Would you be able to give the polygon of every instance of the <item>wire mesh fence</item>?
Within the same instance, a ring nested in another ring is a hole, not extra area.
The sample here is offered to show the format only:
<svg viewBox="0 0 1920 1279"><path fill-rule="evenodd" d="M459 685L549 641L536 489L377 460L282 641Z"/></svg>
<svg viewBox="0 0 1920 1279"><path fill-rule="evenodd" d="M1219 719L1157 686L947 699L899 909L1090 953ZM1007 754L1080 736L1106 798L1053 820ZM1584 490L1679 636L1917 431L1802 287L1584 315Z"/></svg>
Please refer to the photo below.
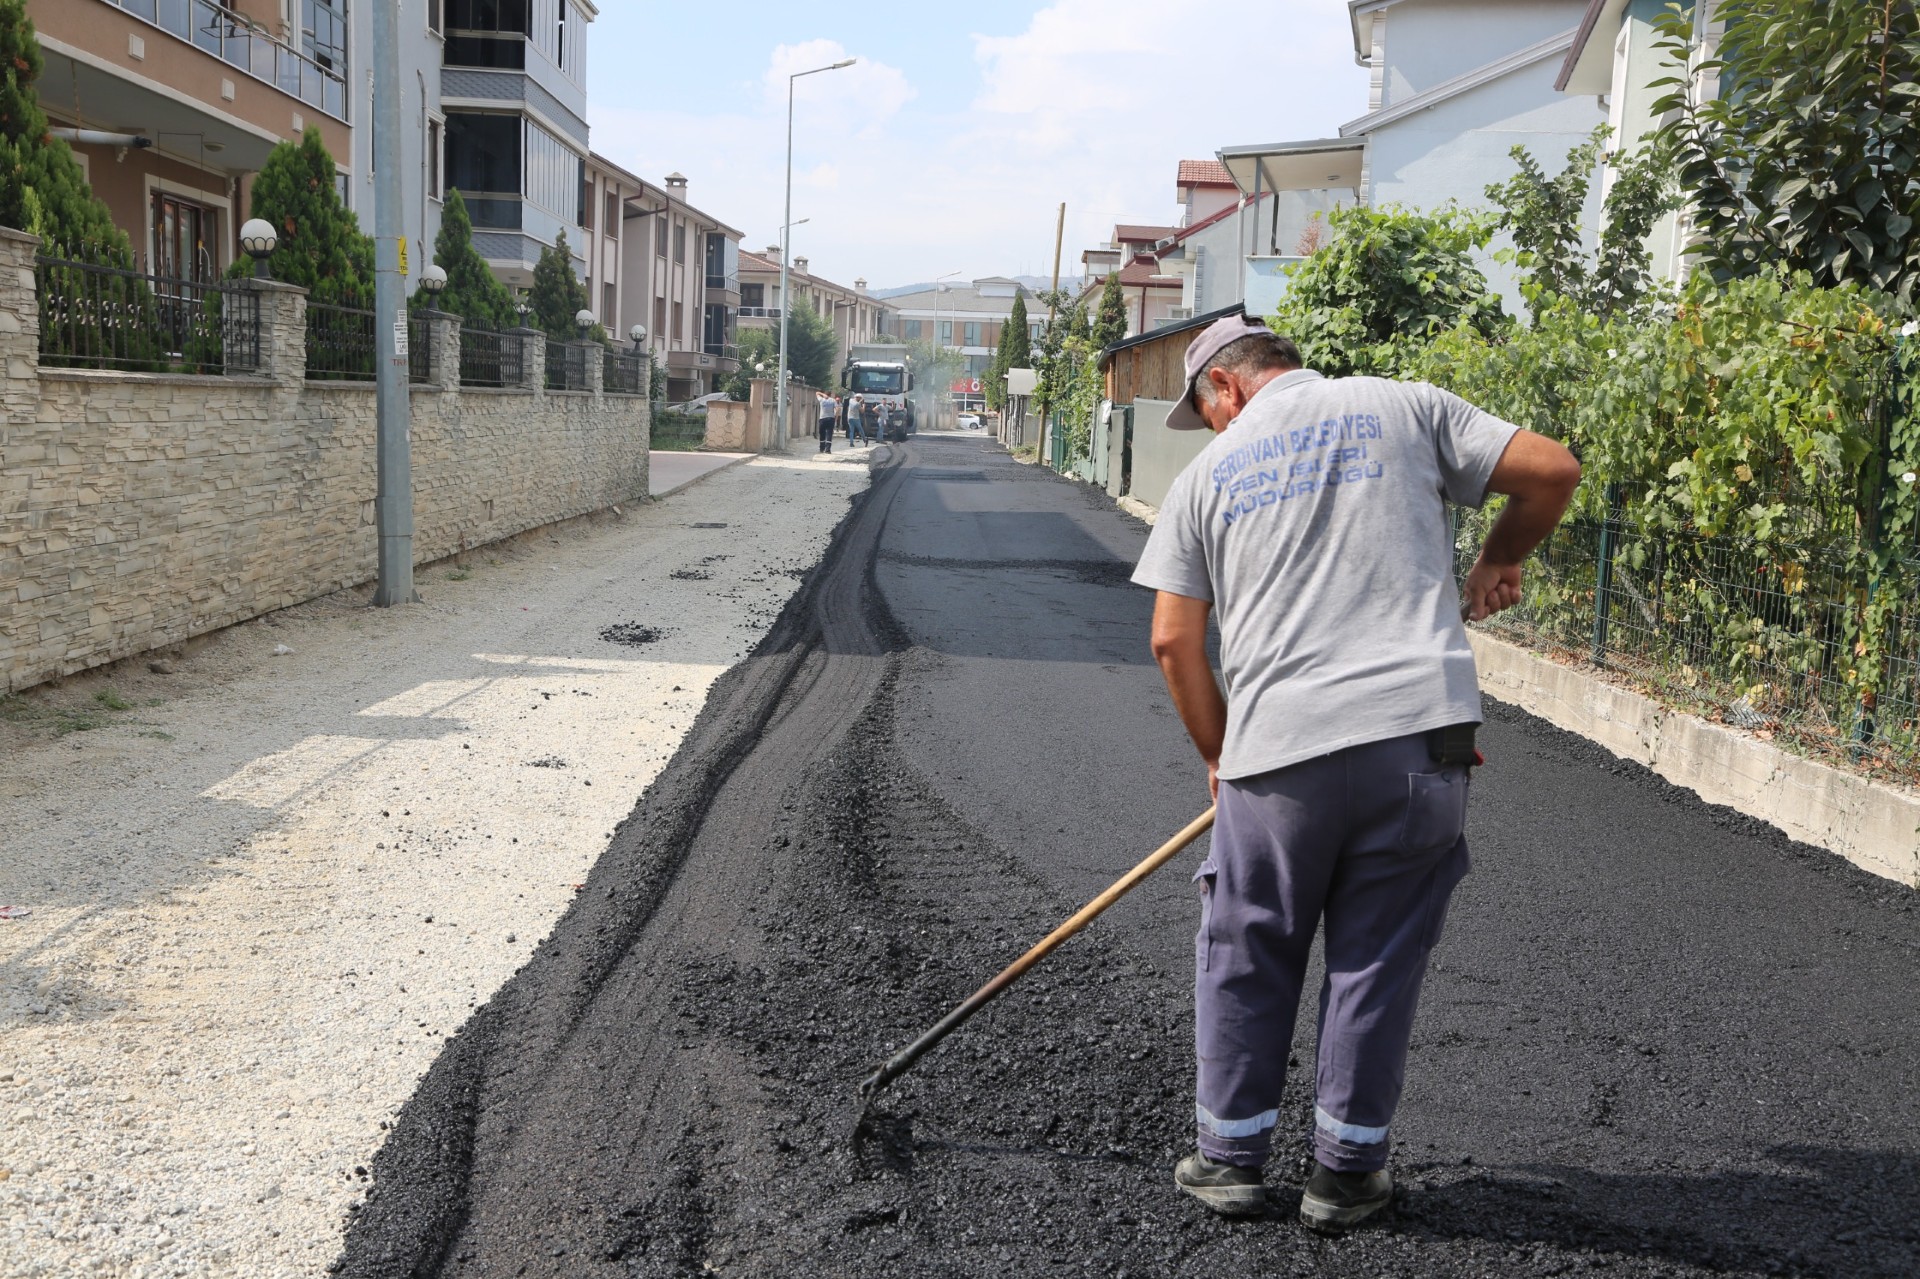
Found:
<svg viewBox="0 0 1920 1279"><path fill-rule="evenodd" d="M551 391L585 391L589 389L589 361L595 359L600 348L597 343L580 343L549 341L546 346L547 389Z"/></svg>
<svg viewBox="0 0 1920 1279"><path fill-rule="evenodd" d="M62 255L36 255L35 284L39 310L40 356L42 366L219 375L258 371L262 359L259 298L243 282L184 279L141 272L110 262L88 261Z"/></svg>
<svg viewBox="0 0 1920 1279"><path fill-rule="evenodd" d="M377 329L375 313L370 309L309 301L306 314L306 379L312 380L372 381L376 379Z"/></svg>
<svg viewBox="0 0 1920 1279"><path fill-rule="evenodd" d="M521 386L524 381L524 340L521 335L462 325L459 341L461 385L468 387L504 388Z"/></svg>
<svg viewBox="0 0 1920 1279"><path fill-rule="evenodd" d="M649 392L650 372L646 355L638 351L617 351L606 347L603 365L603 390L608 394L643 395Z"/></svg>
<svg viewBox="0 0 1920 1279"><path fill-rule="evenodd" d="M1590 659L1651 687L1669 701L1814 753L1845 758L1869 770L1912 780L1920 777L1920 607L1913 590L1920 581L1920 558L1896 558L1875 569L1857 546L1813 547L1644 526L1625 515L1617 490L1609 490L1604 514L1569 517L1528 564L1522 605L1482 624L1522 643ZM1487 513L1463 512L1456 545L1458 574L1464 580L1493 517ZM1867 610L1875 606L1891 613L1874 642L1868 643Z"/></svg>
<svg viewBox="0 0 1920 1279"><path fill-rule="evenodd" d="M704 414L671 411L656 407L651 418L650 445L654 449L678 451L691 451L705 446L706 418Z"/></svg>

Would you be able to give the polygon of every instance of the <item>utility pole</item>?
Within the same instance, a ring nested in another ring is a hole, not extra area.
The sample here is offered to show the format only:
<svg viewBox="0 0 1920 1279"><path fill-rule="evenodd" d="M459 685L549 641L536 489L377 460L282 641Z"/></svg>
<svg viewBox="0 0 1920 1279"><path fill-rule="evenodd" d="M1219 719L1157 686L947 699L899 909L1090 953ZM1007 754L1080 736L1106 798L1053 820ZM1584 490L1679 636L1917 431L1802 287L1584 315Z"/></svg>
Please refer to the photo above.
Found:
<svg viewBox="0 0 1920 1279"><path fill-rule="evenodd" d="M853 65L857 59L848 58L830 65L789 75L785 195L785 209L783 221L780 286L779 357L775 438L784 449L788 424L789 321L791 313L790 276L792 213L791 186L795 81L802 77L837 70Z"/></svg>
<svg viewBox="0 0 1920 1279"><path fill-rule="evenodd" d="M1063 201L1059 209L1056 233L1056 248L1053 271L1049 313L1049 330L1055 319L1056 304L1054 300L1057 296L1059 288L1066 205Z"/></svg>
<svg viewBox="0 0 1920 1279"><path fill-rule="evenodd" d="M377 480L378 582L373 604L382 608L419 601L413 574L414 521L410 445L409 332L405 279L399 266L404 223L402 180L402 99L399 60L398 3L373 4L374 20L374 125L376 278L374 327L377 379Z"/></svg>

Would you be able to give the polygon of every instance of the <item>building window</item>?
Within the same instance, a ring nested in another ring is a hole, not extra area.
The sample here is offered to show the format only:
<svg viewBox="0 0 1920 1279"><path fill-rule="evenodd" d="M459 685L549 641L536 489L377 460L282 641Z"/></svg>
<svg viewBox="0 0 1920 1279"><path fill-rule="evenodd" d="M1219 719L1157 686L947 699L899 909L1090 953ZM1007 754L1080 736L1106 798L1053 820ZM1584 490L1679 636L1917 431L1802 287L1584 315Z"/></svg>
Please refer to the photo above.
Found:
<svg viewBox="0 0 1920 1279"><path fill-rule="evenodd" d="M963 345L969 347L976 347L981 345L981 324L977 322L966 322L963 326Z"/></svg>
<svg viewBox="0 0 1920 1279"><path fill-rule="evenodd" d="M939 336L938 341L941 346L951 346L953 341L953 321L939 321Z"/></svg>
<svg viewBox="0 0 1920 1279"><path fill-rule="evenodd" d="M741 285L742 308L764 309L766 305L765 298L766 285L757 283Z"/></svg>
<svg viewBox="0 0 1920 1279"><path fill-rule="evenodd" d="M430 118L427 122L426 139L427 190L430 197L437 200L444 197L442 183L443 161L443 126L441 121Z"/></svg>
<svg viewBox="0 0 1920 1279"><path fill-rule="evenodd" d="M672 305L673 318L672 331L672 341L674 348L678 349L685 335L685 303L677 300Z"/></svg>
<svg viewBox="0 0 1920 1279"><path fill-rule="evenodd" d="M527 119L524 123L525 135L525 173L523 193L531 203L558 216L574 216L577 226L580 200L582 159L578 155L545 129Z"/></svg>
<svg viewBox="0 0 1920 1279"><path fill-rule="evenodd" d="M443 32L443 0L426 0L427 18L427 26L429 30L435 33Z"/></svg>
<svg viewBox="0 0 1920 1279"><path fill-rule="evenodd" d="M668 229L669 217L664 214L655 214L655 252L657 257L663 258L667 255Z"/></svg>
<svg viewBox="0 0 1920 1279"><path fill-rule="evenodd" d="M152 269L154 274L165 278L201 281L215 279L219 266L211 246L217 243L215 210L157 190L152 201L153 246Z"/></svg>
<svg viewBox="0 0 1920 1279"><path fill-rule="evenodd" d="M620 232L622 223L621 208L622 201L616 191L610 190L605 194L605 216L602 229L605 234L616 235Z"/></svg>
<svg viewBox="0 0 1920 1279"><path fill-rule="evenodd" d="M475 228L520 230L523 178L521 159L522 119L515 114L450 113L445 121L446 185L462 192Z"/></svg>
<svg viewBox="0 0 1920 1279"><path fill-rule="evenodd" d="M447 65L524 70L526 62L526 43L531 34L531 0L445 0L447 39L444 60Z"/></svg>
<svg viewBox="0 0 1920 1279"><path fill-rule="evenodd" d="M346 0L303 0L301 33L304 52L318 65L344 75L347 69L346 53L347 35Z"/></svg>
<svg viewBox="0 0 1920 1279"><path fill-rule="evenodd" d="M601 318L602 325L616 330L619 322L616 286L609 281L603 287ZM622 336L616 332L615 337Z"/></svg>
<svg viewBox="0 0 1920 1279"><path fill-rule="evenodd" d="M569 0L559 0L557 7L558 14L556 40L556 63L562 70L566 68Z"/></svg>
<svg viewBox="0 0 1920 1279"><path fill-rule="evenodd" d="M917 320L904 320L903 325L903 336L910 340L916 341L922 338L922 322Z"/></svg>
<svg viewBox="0 0 1920 1279"><path fill-rule="evenodd" d="M667 329L667 320L666 301L664 297L654 298L652 337L656 340L663 340L668 336Z"/></svg>
<svg viewBox="0 0 1920 1279"><path fill-rule="evenodd" d="M675 264L684 264L686 260L686 233L687 229L684 220L676 220L673 231L673 260Z"/></svg>

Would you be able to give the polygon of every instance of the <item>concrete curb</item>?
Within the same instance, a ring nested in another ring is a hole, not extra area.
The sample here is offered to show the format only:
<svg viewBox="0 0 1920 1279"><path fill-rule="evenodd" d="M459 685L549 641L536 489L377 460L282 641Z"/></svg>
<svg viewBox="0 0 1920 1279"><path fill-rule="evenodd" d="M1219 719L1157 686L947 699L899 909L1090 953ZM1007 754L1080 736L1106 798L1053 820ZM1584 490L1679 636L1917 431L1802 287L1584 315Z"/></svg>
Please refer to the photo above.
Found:
<svg viewBox="0 0 1920 1279"><path fill-rule="evenodd" d="M1152 526L1156 523L1159 509L1130 495L1126 495L1115 500L1120 509Z"/></svg>
<svg viewBox="0 0 1920 1279"><path fill-rule="evenodd" d="M1476 631L1470 633L1483 691L1646 766L1711 803L1728 806L1778 827L1794 839L1834 851L1865 871L1920 889L1920 794L1861 777L1819 762L1795 756L1752 735L1673 710L1648 697Z"/></svg>
<svg viewBox="0 0 1920 1279"><path fill-rule="evenodd" d="M652 500L659 500L680 492L704 480L754 460L762 454L749 453L735 456L723 464L704 471L666 490L648 494Z"/></svg>

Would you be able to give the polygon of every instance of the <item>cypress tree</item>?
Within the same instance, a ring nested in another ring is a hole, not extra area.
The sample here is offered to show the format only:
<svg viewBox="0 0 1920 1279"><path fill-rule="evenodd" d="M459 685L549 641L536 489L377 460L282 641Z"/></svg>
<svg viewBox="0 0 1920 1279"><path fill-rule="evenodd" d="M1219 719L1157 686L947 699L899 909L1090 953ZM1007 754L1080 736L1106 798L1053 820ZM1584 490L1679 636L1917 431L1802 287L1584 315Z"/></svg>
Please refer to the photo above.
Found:
<svg viewBox="0 0 1920 1279"><path fill-rule="evenodd" d="M361 233L356 217L341 201L336 186L336 166L316 127L309 126L300 141L279 143L253 182L251 214L272 224L280 238L268 265L275 279L308 289L315 303L371 308L374 295L374 246L371 238ZM237 274L251 269L236 263Z"/></svg>
<svg viewBox="0 0 1920 1279"><path fill-rule="evenodd" d="M450 191L443 211L442 224L435 243L435 262L447 273L447 285L433 305L438 309L461 317L472 327L502 329L514 327L518 321L514 300L473 245L471 220L462 196L457 190Z"/></svg>
<svg viewBox="0 0 1920 1279"><path fill-rule="evenodd" d="M568 342L579 340L580 333L574 317L582 310L591 310L591 303L584 284L575 272L567 239L563 230L558 236L555 245L543 249L537 262L527 300L531 310L526 322L532 327L543 330L551 341ZM605 343L608 339L604 328L596 323L588 332L591 339Z"/></svg>
<svg viewBox="0 0 1920 1279"><path fill-rule="evenodd" d="M133 249L126 233L114 225L106 206L93 194L67 142L52 137L34 85L44 65L40 48L23 0L0 0L0 224L41 236L45 252L132 267Z"/></svg>
<svg viewBox="0 0 1920 1279"><path fill-rule="evenodd" d="M1002 331L1002 347L1004 358L1001 370L1002 374L1011 369L1032 367L1031 326L1024 300L1024 293L1017 294L1009 317Z"/></svg>
<svg viewBox="0 0 1920 1279"><path fill-rule="evenodd" d="M1125 339L1127 327L1126 303L1118 278L1118 271L1108 274L1092 329L1092 342L1096 349L1103 349Z"/></svg>

